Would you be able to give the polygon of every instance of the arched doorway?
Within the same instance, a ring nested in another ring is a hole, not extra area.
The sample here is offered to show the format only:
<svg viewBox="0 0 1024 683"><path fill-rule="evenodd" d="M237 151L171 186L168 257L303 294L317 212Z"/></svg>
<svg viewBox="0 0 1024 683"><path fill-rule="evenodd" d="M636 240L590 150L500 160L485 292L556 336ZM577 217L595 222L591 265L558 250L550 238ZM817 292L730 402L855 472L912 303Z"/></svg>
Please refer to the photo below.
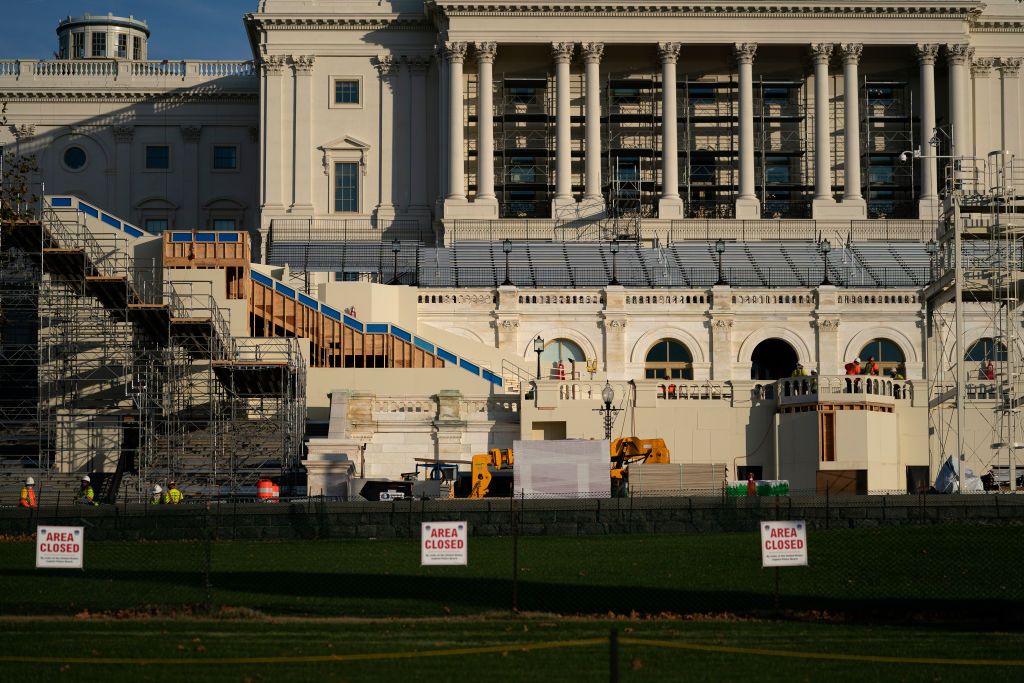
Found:
<svg viewBox="0 0 1024 683"><path fill-rule="evenodd" d="M585 367L586 357L581 348L573 341L561 338L548 341L541 355L542 378L551 379L559 379L558 367L561 362L567 378L574 379L574 371L577 375Z"/></svg>
<svg viewBox="0 0 1024 683"><path fill-rule="evenodd" d="M647 353L644 366L646 379L693 379L692 362L692 356L687 347L679 341L668 339L662 339L653 345Z"/></svg>
<svg viewBox="0 0 1024 683"><path fill-rule="evenodd" d="M758 380L775 380L791 376L798 361L797 353L789 343L777 338L770 338L759 343L753 351L751 358L751 379Z"/></svg>

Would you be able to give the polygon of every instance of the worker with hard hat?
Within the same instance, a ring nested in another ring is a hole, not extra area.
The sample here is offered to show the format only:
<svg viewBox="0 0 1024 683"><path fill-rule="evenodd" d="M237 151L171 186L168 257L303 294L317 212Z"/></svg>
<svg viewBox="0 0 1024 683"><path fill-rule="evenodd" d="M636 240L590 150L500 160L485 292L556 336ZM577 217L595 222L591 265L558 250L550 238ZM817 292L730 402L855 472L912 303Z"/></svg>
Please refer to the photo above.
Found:
<svg viewBox="0 0 1024 683"><path fill-rule="evenodd" d="M87 475L82 477L80 490L78 492L75 499L75 504L98 505L94 500L94 492L91 486L91 478Z"/></svg>
<svg viewBox="0 0 1024 683"><path fill-rule="evenodd" d="M155 484L152 490L152 494L150 504L156 505L163 503L163 495L162 497L163 489L159 484Z"/></svg>
<svg viewBox="0 0 1024 683"><path fill-rule="evenodd" d="M171 481L168 486L168 489L164 495L163 503L168 504L178 504L182 502L183 498L183 494L178 490L175 482Z"/></svg>
<svg viewBox="0 0 1024 683"><path fill-rule="evenodd" d="M34 487L35 483L34 478L30 476L25 479L24 486L21 490L20 499L20 507L31 508L37 508L37 501Z"/></svg>

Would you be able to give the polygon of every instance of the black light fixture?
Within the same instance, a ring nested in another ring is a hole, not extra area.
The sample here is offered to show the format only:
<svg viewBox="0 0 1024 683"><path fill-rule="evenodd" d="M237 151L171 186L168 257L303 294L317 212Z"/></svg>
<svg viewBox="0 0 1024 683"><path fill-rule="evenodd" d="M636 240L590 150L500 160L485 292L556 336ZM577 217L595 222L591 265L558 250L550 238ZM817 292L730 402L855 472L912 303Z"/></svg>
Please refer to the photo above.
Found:
<svg viewBox="0 0 1024 683"><path fill-rule="evenodd" d="M393 253L393 277L390 284L398 284L398 280L397 261L399 253L401 249L401 245L398 239L394 239L392 243L391 249Z"/></svg>
<svg viewBox="0 0 1024 683"><path fill-rule="evenodd" d="M502 248L505 258L505 277L502 286L509 286L514 285L510 279L509 262L509 258L512 247L512 243L510 239L505 239L502 244Z"/></svg>
<svg viewBox="0 0 1024 683"><path fill-rule="evenodd" d="M615 419L615 415L622 409L612 407L615 396L614 389L606 379L606 383L601 392L602 407L595 409L602 415L604 426L605 438L610 440Z"/></svg>
<svg viewBox="0 0 1024 683"><path fill-rule="evenodd" d="M715 244L715 250L717 255L718 277L716 284L716 286L727 285L728 283L724 276L723 269L723 257L725 250L725 243L723 239L718 239Z"/></svg>
<svg viewBox="0 0 1024 683"><path fill-rule="evenodd" d="M608 285L618 285L620 284L617 278L617 254L619 251L619 244L617 238L610 243L610 251L612 255L612 278Z"/></svg>
<svg viewBox="0 0 1024 683"><path fill-rule="evenodd" d="M543 353L545 344L544 339L538 335L533 342L533 347L534 351L537 355L537 369L536 374L538 381L541 377L541 354Z"/></svg>
<svg viewBox="0 0 1024 683"><path fill-rule="evenodd" d="M821 252L823 259L824 275L820 285L824 286L833 284L829 281L828 268L828 255L831 250L831 245L828 239L824 239L819 242L819 251Z"/></svg>

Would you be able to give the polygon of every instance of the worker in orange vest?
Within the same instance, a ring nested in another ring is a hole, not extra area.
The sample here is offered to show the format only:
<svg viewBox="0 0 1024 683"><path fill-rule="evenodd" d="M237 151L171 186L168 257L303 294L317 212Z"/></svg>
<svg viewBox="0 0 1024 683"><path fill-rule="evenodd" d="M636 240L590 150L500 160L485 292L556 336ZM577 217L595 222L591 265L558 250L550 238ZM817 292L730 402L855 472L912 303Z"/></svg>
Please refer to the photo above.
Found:
<svg viewBox="0 0 1024 683"><path fill-rule="evenodd" d="M20 498L20 506L27 508L37 508L37 501L34 489L35 482L33 477L29 477L25 480L25 484L21 491Z"/></svg>

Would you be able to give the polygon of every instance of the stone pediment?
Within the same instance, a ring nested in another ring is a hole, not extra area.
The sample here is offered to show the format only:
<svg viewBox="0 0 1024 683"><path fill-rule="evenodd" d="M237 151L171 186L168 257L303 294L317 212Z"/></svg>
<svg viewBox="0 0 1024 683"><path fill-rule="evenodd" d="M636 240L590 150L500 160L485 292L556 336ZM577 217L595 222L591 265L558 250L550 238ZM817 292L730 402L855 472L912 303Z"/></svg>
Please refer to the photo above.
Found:
<svg viewBox="0 0 1024 683"><path fill-rule="evenodd" d="M366 156L371 148L369 144L349 135L345 135L322 145L317 148L323 153L322 162L325 175L330 176L331 165L335 161L358 161L362 172L366 173Z"/></svg>

